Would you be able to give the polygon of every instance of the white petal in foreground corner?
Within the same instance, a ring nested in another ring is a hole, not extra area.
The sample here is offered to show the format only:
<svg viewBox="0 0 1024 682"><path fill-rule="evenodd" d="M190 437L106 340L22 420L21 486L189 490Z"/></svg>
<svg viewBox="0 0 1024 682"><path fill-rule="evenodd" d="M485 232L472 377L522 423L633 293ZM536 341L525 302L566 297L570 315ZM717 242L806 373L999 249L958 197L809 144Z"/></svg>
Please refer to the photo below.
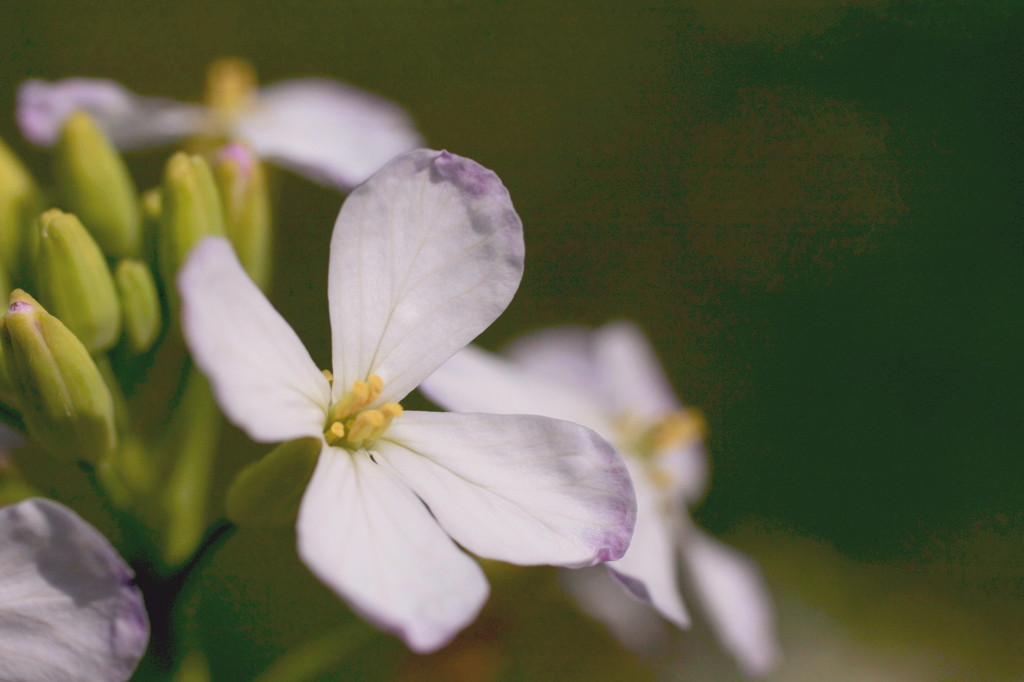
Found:
<svg viewBox="0 0 1024 682"><path fill-rule="evenodd" d="M134 584L132 571L99 532L69 509L48 499L33 498L0 508L0 680L7 682L31 680L127 680L148 646L149 627L141 593Z"/></svg>

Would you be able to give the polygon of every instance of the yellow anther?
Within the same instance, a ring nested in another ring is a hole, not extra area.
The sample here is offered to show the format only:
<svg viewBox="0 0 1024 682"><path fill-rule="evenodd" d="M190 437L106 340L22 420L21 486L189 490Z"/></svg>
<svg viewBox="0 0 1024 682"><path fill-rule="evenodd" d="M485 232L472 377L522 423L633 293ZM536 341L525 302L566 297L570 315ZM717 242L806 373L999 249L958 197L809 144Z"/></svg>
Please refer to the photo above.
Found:
<svg viewBox="0 0 1024 682"><path fill-rule="evenodd" d="M386 403L374 409L365 409L379 397L383 389L383 381L378 375L372 375L365 381L353 381L352 389L339 398L337 402L330 408L328 415L328 426L324 432L324 438L328 445L353 449L361 447L366 443L379 438L387 429L395 418L400 417L404 409L397 403Z"/></svg>
<svg viewBox="0 0 1024 682"><path fill-rule="evenodd" d="M378 408L379 410L386 418L391 419L402 415L404 410L399 403L387 403Z"/></svg>
<svg viewBox="0 0 1024 682"><path fill-rule="evenodd" d="M368 379L368 386L369 392L368 403L377 399L382 391L383 387L383 380L377 375L371 375Z"/></svg>
<svg viewBox="0 0 1024 682"><path fill-rule="evenodd" d="M385 426L385 416L378 410L368 410L358 414L351 422L348 435L348 443L354 447L358 447L367 440L371 440L382 431Z"/></svg>
<svg viewBox="0 0 1024 682"><path fill-rule="evenodd" d="M702 416L697 412L692 410L680 411L669 413L652 422L644 423L633 415L625 415L618 422L620 437L640 454L651 457L661 455L693 443L700 442L706 436L706 424Z"/></svg>
<svg viewBox="0 0 1024 682"><path fill-rule="evenodd" d="M647 436L654 451L659 452L665 452L702 439L706 429L704 418L695 411L669 413L649 428Z"/></svg>
<svg viewBox="0 0 1024 682"><path fill-rule="evenodd" d="M355 381L351 390L340 397L336 403L332 406L329 417L333 421L338 421L355 413L370 403L370 389L365 381Z"/></svg>
<svg viewBox="0 0 1024 682"><path fill-rule="evenodd" d="M333 384L333 374L330 370L324 369L322 373L329 383Z"/></svg>
<svg viewBox="0 0 1024 682"><path fill-rule="evenodd" d="M345 436L345 429L342 423L338 422L333 422L324 433L324 438L328 445L334 445Z"/></svg>
<svg viewBox="0 0 1024 682"><path fill-rule="evenodd" d="M207 73L206 104L214 111L221 115L229 116L236 115L248 106L255 94L257 83L255 71L249 62L236 58L225 58L214 61L210 66Z"/></svg>

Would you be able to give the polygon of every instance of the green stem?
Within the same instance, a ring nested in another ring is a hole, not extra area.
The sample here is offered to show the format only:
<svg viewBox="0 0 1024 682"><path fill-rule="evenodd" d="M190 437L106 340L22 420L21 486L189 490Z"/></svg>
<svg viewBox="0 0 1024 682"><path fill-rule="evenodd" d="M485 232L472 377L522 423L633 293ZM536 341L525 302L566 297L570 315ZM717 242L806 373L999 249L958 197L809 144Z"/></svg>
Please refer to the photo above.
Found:
<svg viewBox="0 0 1024 682"><path fill-rule="evenodd" d="M260 675L253 682L306 682L338 667L344 660L374 639L376 632L360 621L356 620L348 624L301 645L284 654Z"/></svg>

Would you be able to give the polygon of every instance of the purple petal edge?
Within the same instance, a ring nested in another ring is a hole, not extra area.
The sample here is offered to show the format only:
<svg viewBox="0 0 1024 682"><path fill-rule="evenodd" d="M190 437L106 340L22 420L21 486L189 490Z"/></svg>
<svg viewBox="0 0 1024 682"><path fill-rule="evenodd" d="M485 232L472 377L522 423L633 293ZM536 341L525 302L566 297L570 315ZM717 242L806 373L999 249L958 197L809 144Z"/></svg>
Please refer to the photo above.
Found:
<svg viewBox="0 0 1024 682"><path fill-rule="evenodd" d="M507 196L507 192L496 174L470 159L458 156L443 150L433 159L433 170L432 177L438 181L444 180L454 184L474 198L481 198L489 194L498 193L502 196Z"/></svg>

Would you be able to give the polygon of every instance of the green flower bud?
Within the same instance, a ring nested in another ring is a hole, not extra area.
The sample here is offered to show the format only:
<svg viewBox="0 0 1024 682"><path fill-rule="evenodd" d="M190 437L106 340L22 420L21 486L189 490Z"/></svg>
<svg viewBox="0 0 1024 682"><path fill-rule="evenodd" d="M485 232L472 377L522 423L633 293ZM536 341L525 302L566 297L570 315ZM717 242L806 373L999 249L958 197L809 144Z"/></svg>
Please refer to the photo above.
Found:
<svg viewBox="0 0 1024 682"><path fill-rule="evenodd" d="M7 368L18 395L18 403L30 440L54 454L70 459L94 462L110 453L116 445L113 398L87 349L62 322L50 314L33 298L21 290L15 290L10 296L10 305L0 329Z"/></svg>
<svg viewBox="0 0 1024 682"><path fill-rule="evenodd" d="M188 155L178 152L167 163L162 191L162 222L157 242L161 275L168 290L173 290L175 275L191 247L207 236L224 236L226 232L220 198L209 167L201 157Z"/></svg>
<svg viewBox="0 0 1024 682"><path fill-rule="evenodd" d="M115 270L114 277L120 296L124 320L124 329L129 347L133 353L140 354L149 350L158 338L162 325L162 316L159 298L154 277L148 266L137 260L127 259L119 262Z"/></svg>
<svg viewBox="0 0 1024 682"><path fill-rule="evenodd" d="M4 143L0 140L0 260L10 283L21 281L27 263L32 261L36 233L32 224L41 209L41 197L34 180L20 161ZM5 297L9 293L8 289L2 292Z"/></svg>
<svg viewBox="0 0 1024 682"><path fill-rule="evenodd" d="M105 253L112 258L138 256L141 246L141 221L136 189L124 161L94 121L85 112L76 112L67 119L56 148L55 175L61 196L68 209L75 213L89 229Z"/></svg>
<svg viewBox="0 0 1024 682"><path fill-rule="evenodd" d="M226 509L229 518L239 524L286 526L294 524L303 493L313 473L323 442L317 438L303 438L280 445L260 460L243 469L235 478L227 492Z"/></svg>
<svg viewBox="0 0 1024 682"><path fill-rule="evenodd" d="M155 243L161 229L162 221L162 187L152 187L141 194L140 205L142 217L144 259L148 261L155 250Z"/></svg>
<svg viewBox="0 0 1024 682"><path fill-rule="evenodd" d="M2 258L0 258L0 296L7 297L11 290L11 284Z"/></svg>
<svg viewBox="0 0 1024 682"><path fill-rule="evenodd" d="M82 342L91 353L103 352L116 344L121 334L121 307L110 269L96 242L75 215L65 213L57 209L52 209L41 215L39 223L39 249L36 266L36 281L40 290L40 296L51 310Z"/></svg>
<svg viewBox="0 0 1024 682"><path fill-rule="evenodd" d="M234 247L243 266L257 285L264 290L269 286L272 242L271 227L271 212L266 176L263 166L249 149L239 143L232 143L221 149L219 156L220 162L216 168L216 179L223 200L227 235Z"/></svg>
<svg viewBox="0 0 1024 682"><path fill-rule="evenodd" d="M0 342L0 404L16 410L18 402L15 386L7 367L6 356L3 349L3 344Z"/></svg>

